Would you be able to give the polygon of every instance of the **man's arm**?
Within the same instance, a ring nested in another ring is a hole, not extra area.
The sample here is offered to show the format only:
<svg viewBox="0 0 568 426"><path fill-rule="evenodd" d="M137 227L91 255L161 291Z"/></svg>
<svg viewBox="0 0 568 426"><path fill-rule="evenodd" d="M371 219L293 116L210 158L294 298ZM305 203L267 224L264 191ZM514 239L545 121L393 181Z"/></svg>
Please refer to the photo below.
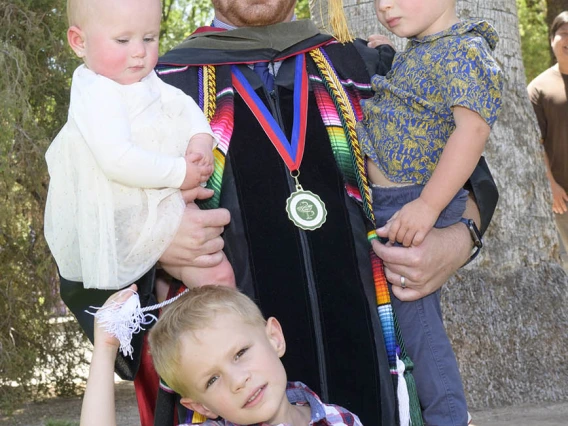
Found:
<svg viewBox="0 0 568 426"><path fill-rule="evenodd" d="M548 179L549 183L551 187L553 198L553 204L552 208L553 212L557 214L562 214L567 212L568 210L566 202L568 201L568 196L564 188L559 184L557 182L552 174L548 157L547 152L543 152L544 161L546 169L546 175Z"/></svg>
<svg viewBox="0 0 568 426"><path fill-rule="evenodd" d="M369 76L376 74L381 75L386 75L391 68L394 57L396 52L392 45L387 43L385 39L373 36L369 41L370 45L369 45L367 41L360 39L356 39L353 43L365 63ZM369 46L373 46L376 48L369 47Z"/></svg>

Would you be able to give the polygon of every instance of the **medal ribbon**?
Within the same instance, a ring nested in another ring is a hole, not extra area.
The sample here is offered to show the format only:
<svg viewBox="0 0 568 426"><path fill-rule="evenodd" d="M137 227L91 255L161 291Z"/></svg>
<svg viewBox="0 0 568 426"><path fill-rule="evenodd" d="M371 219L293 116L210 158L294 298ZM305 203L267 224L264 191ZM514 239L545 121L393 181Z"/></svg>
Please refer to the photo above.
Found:
<svg viewBox="0 0 568 426"><path fill-rule="evenodd" d="M305 144L307 123L308 93L308 76L305 63L305 54L296 55L293 100L294 106L293 125L291 137L291 142L287 139L284 133L265 105L242 74L235 65L231 65L233 86L245 102L284 161L290 172L298 170L302 160Z"/></svg>

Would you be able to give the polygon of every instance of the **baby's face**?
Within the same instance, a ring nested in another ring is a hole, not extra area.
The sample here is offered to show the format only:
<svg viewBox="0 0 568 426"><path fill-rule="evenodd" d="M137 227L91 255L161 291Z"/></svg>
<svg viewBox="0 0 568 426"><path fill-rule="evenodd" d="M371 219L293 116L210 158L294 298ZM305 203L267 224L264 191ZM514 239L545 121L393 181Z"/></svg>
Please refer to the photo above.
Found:
<svg viewBox="0 0 568 426"><path fill-rule="evenodd" d="M455 0L375 0L375 8L377 16L382 25L394 34L400 37L416 37L421 38L444 30L457 22L455 7Z"/></svg>
<svg viewBox="0 0 568 426"><path fill-rule="evenodd" d="M104 76L124 85L132 84L139 81L150 73L157 63L158 55L161 9L160 0L93 0L92 15L87 18L82 29L84 37L84 49L82 57L86 66L96 73Z"/></svg>
<svg viewBox="0 0 568 426"><path fill-rule="evenodd" d="M180 401L191 409L197 410L191 403L197 404L206 411L201 413L213 418L218 415L231 422L244 425L261 423L280 424L287 420L291 406L286 397L286 374L280 359L285 349L281 328L274 318L269 319L266 326L247 324L235 314L222 314L217 317L211 326L193 333L188 333L181 338L180 356L180 373L191 394Z"/></svg>

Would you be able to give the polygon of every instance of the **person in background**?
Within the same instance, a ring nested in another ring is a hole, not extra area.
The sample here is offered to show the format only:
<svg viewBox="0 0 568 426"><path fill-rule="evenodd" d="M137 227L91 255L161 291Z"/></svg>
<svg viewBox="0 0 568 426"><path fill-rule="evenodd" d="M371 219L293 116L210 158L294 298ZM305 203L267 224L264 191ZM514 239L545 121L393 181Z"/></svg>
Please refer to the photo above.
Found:
<svg viewBox="0 0 568 426"><path fill-rule="evenodd" d="M561 259L564 269L568 271L568 255L566 251L568 247L568 197L567 193L568 185L568 104L567 96L568 90L568 11L563 11L554 19L550 29L549 36L551 47L557 63L536 77L528 86L527 91L536 115L541 134L541 142L544 147L544 161L547 175L553 195L552 209L560 238L561 250Z"/></svg>

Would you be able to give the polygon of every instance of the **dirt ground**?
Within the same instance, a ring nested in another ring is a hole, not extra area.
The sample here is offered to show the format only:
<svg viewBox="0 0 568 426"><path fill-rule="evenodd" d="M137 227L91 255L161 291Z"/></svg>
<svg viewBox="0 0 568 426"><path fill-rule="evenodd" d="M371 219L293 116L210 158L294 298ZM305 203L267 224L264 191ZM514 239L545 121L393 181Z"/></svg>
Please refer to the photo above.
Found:
<svg viewBox="0 0 568 426"><path fill-rule="evenodd" d="M543 403L536 405L490 409L472 412L475 426L564 426L568 424L568 402L558 402L556 403ZM12 418L0 417L0 426L46 426L50 424L54 426L79 426L81 403L81 397L74 398L54 398L41 402L29 403L20 408ZM117 426L140 426L135 397L133 383L124 381L116 384L115 388L116 394Z"/></svg>
<svg viewBox="0 0 568 426"><path fill-rule="evenodd" d="M53 425L62 426L79 426L81 403L81 397L74 397L72 398L54 398L39 402L31 402L26 404L16 411L12 418L0 417L0 426L46 426L50 420ZM123 381L115 385L116 399L117 425L122 426L140 426L134 390L132 382Z"/></svg>

